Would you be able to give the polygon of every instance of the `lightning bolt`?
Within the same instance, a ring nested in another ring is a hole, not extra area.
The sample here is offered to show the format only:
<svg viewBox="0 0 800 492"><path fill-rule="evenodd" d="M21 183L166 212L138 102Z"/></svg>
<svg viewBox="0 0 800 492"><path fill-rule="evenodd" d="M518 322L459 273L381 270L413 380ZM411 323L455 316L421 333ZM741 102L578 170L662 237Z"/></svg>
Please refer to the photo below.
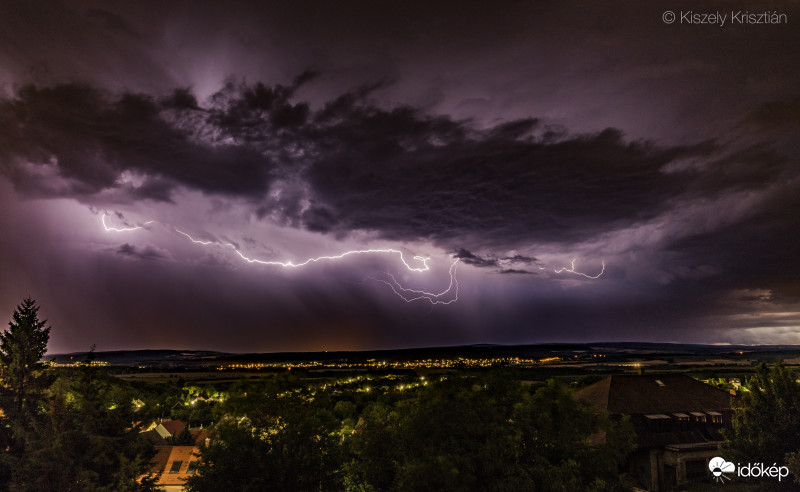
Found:
<svg viewBox="0 0 800 492"><path fill-rule="evenodd" d="M425 291L403 288L396 280L392 274L387 274L391 281L381 279L373 278L373 280L386 284L392 289L394 293L409 303L418 300L424 299L428 301L432 304L450 304L458 301L458 282L456 276L457 266L460 259L456 258L449 268L450 283L446 289L438 294L430 293ZM448 300L440 300L439 298L449 293L455 288L455 294L453 298Z"/></svg>
<svg viewBox="0 0 800 492"><path fill-rule="evenodd" d="M285 268L297 268L322 261L336 260L355 255L372 254L388 254L397 255L402 263L409 271L422 272L431 270L428 262L431 258L418 255L413 256L413 260L418 261L420 266L412 266L406 258L403 252L393 248L352 250L336 255L326 255L307 259L298 263L290 261L269 261L249 257L244 254L231 242L206 241L195 238L185 231L173 228L175 232L185 237L194 244L205 246L218 245L231 248L243 261L269 266L279 266ZM400 285L392 275L387 273L391 281L382 279L373 279L389 286L396 295L407 302L424 299L434 304L449 304L458 300L458 283L455 276L458 259L449 268L450 282L448 288L441 292L437 293L405 288ZM141 226L127 227L112 227L106 221L107 212L101 216L101 222L105 231L110 232L125 232L143 229L143 225L151 224L153 220L146 222ZM455 297L448 300L440 299L455 289Z"/></svg>
<svg viewBox="0 0 800 492"><path fill-rule="evenodd" d="M141 226L130 227L120 228L113 227L106 224L106 219L107 213L103 213L101 220L103 226L106 231L123 232L139 230L145 228L142 226L155 222L152 220L146 222Z"/></svg>
<svg viewBox="0 0 800 492"><path fill-rule="evenodd" d="M580 272L575 270L575 265L576 259L573 259L569 268L554 269L553 271L558 274L564 272L571 273L591 279L598 279L604 273L605 267L605 263L604 261L601 263L602 267L600 272L596 275L593 276L585 273ZM540 267L540 269L545 269L544 267Z"/></svg>
<svg viewBox="0 0 800 492"><path fill-rule="evenodd" d="M189 234L178 229L173 229L178 233L184 236L194 243L205 246L216 244L232 248L239 257L247 262L270 266L279 266L285 268L297 268L321 261L341 259L351 255L374 254L397 254L400 260L409 271L422 272L430 270L428 263L429 258L417 255L412 258L418 261L423 265L415 268L407 261L402 251L394 249L374 249L352 250L336 255L328 255L311 258L299 263L295 263L291 261L268 261L247 257L233 244L228 242L206 241L196 239ZM450 283L447 289L441 292L437 293L405 288L401 286L391 274L387 273L391 281L375 278L371 279L388 285L397 296L407 302L426 299L433 304L449 304L458 300L458 283L455 276L458 259L456 259L449 269ZM452 291L455 287L455 297L448 300L439 299Z"/></svg>
<svg viewBox="0 0 800 492"><path fill-rule="evenodd" d="M221 243L214 241L203 241L195 239L187 233L176 229L174 230L184 236L194 243L203 245L220 244L234 249L238 256L249 263L256 263L269 266L280 266L286 268L297 268L321 261L342 259L348 256L362 254L398 254L401 261L408 270L419 272L428 271L430 268L427 263L430 258L419 256L414 256L413 259L422 262L422 267L412 267L406 260L401 250L392 249L376 249L354 250L349 251L336 255L322 256L308 259L300 263L275 261L269 261L252 258L245 256L233 243Z"/></svg>
<svg viewBox="0 0 800 492"><path fill-rule="evenodd" d="M249 257L243 254L235 244L229 242L207 241L196 239L186 232L172 227L173 231L185 237L194 244L205 246L218 245L232 248L237 255L244 261L268 266L279 266L285 268L297 268L322 261L337 260L353 255L374 254L396 254L402 263L409 271L422 272L431 270L428 264L430 258L417 255L413 256L413 260L419 262L421 266L412 266L407 260L402 251L390 248L382 249L372 249L350 250L337 255L327 255L307 259L301 262L265 260ZM396 295L408 303L420 300L426 300L433 305L439 304L446 305L458 301L458 281L456 276L459 258L455 258L448 271L450 279L448 287L442 291L437 293L403 287L394 276L387 272L388 279L370 278L389 286ZM101 222L106 232L125 232L143 229L145 225L156 222L152 220L145 222L141 226L127 227L117 227L109 226L106 222L107 212L101 216ZM558 274L566 272L592 279L598 279L604 272L606 263L602 262L602 270L596 275L590 275L575 270L575 258L568 267L552 270ZM452 297L448 296L451 292L455 292ZM539 267L542 271L546 267Z"/></svg>

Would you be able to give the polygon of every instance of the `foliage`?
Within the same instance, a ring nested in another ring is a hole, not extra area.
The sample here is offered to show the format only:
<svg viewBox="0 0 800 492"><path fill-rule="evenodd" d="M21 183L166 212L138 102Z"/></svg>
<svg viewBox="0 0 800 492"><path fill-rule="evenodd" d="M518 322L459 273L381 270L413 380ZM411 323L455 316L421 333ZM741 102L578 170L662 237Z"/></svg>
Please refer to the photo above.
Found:
<svg viewBox="0 0 800 492"><path fill-rule="evenodd" d="M616 421L597 411L587 402L575 399L567 386L551 380L533 394L529 401L521 404L517 412L523 439L521 462L532 464L526 467L526 472L533 482L539 484L537 490L609 490L615 488L618 476L617 467L635 447L635 435L627 418Z"/></svg>
<svg viewBox="0 0 800 492"><path fill-rule="evenodd" d="M800 451L800 387L793 372L780 362L770 368L762 363L748 382L748 391L743 391L735 410L732 431L727 433L733 457L744 462L756 462L783 463L786 453Z"/></svg>
<svg viewBox="0 0 800 492"><path fill-rule="evenodd" d="M140 436L138 427L132 425L134 417L131 391L117 380L86 364L77 375L64 374L56 380L40 366L39 361L46 351L50 328L38 319L38 305L28 297L13 313L10 328L0 336L0 374L3 383L2 408L7 415L2 427L5 440L0 456L0 489L18 491L134 491L155 490L152 478L138 481L148 470L153 447ZM94 358L91 351L87 362Z"/></svg>
<svg viewBox="0 0 800 492"><path fill-rule="evenodd" d="M229 415L217 425L218 437L210 446L201 449L201 463L197 474L187 481L187 490L194 491L240 490L245 491L278 490L329 490L338 488L337 471L340 465L338 442L335 432L339 422L330 411L293 394L280 397L275 393L263 393L259 395L250 394L228 402L228 409L237 411L236 415Z"/></svg>
<svg viewBox="0 0 800 492"><path fill-rule="evenodd" d="M201 464L197 475L188 479L188 490L196 491L228 489L245 490L523 490L552 491L583 490L614 490L618 487L617 466L634 447L632 428L627 421L613 421L585 403L574 399L569 387L552 381L533 392L523 386L512 371L496 370L482 377L449 377L435 383L422 384L418 378L387 379L373 392L323 389L326 384L316 386L283 376L266 382L242 384L232 390L228 400L219 407L225 416L218 424L216 440L207 448L201 449ZM602 434L606 439L589 440Z"/></svg>
<svg viewBox="0 0 800 492"><path fill-rule="evenodd" d="M493 372L484 381L467 378L452 378L434 386L421 390L416 398L405 400L391 407L377 403L368 407L362 415L363 423L359 428L352 445L354 458L347 466L346 486L355 490L612 490L617 482L616 465L633 449L632 432L627 422L616 423L598 414L587 404L574 400L568 387L552 381L532 395L525 391L521 384L506 372ZM606 442L591 446L587 437L602 429L606 431Z"/></svg>
<svg viewBox="0 0 800 492"><path fill-rule="evenodd" d="M36 422L26 436L26 452L14 470L10 489L21 491L57 491L66 490L119 491L152 490L152 484L136 482L149 468L149 461L153 454L152 445L140 436L138 427L130 425L134 418L132 395L128 389L98 369L86 365L75 378L61 377L50 389L46 412Z"/></svg>
<svg viewBox="0 0 800 492"><path fill-rule="evenodd" d="M166 440L170 445L179 446L190 446L195 444L195 440L193 435L191 433L189 425L186 425L181 432L176 435L172 437L168 437Z"/></svg>
<svg viewBox="0 0 800 492"><path fill-rule="evenodd" d="M787 464L796 481L800 474L800 386L797 382L796 375L780 361L770 368L763 364L758 366L754 375L749 378L747 391L743 391L735 409L732 429L725 436L729 442L728 451L733 459L742 462ZM771 484L777 488L790 486L788 481L783 484Z"/></svg>
<svg viewBox="0 0 800 492"><path fill-rule="evenodd" d="M0 488L9 483L13 471L17 468L25 447L25 435L30 429L37 415L43 392L51 377L39 366L39 361L46 351L50 328L45 326L47 322L38 319L39 306L29 296L14 310L9 326L0 336L0 411L0 451L0 468Z"/></svg>
<svg viewBox="0 0 800 492"><path fill-rule="evenodd" d="M36 413L38 399L46 383L46 378L40 369L39 361L45 354L49 337L50 327L46 327L46 321L39 320L38 315L39 306L29 296L16 308L9 323L9 329L0 334L0 378L3 384L2 407L12 426L25 422L29 416Z"/></svg>
<svg viewBox="0 0 800 492"><path fill-rule="evenodd" d="M265 379L233 383L224 395L210 386L187 386L185 382L129 385L91 364L63 371L58 379L44 378L37 362L45 352L49 330L38 320L36 303L27 298L14 314L11 330L0 338L0 373L3 377L6 441L8 445L14 420L14 452L0 452L0 490L35 491L155 491L155 476L147 475L154 450L134 423L165 417L178 418L192 425L214 425L216 434L209 446L201 447L198 472L186 481L189 491L334 490L380 490L595 491L620 489L616 468L634 447L634 435L628 420L614 420L574 397L568 385L551 381L534 389L521 383L518 373L506 367L477 376L449 375L433 383L410 373L374 377L369 375L339 379L299 377L293 372ZM170 444L193 444L188 426Z"/></svg>

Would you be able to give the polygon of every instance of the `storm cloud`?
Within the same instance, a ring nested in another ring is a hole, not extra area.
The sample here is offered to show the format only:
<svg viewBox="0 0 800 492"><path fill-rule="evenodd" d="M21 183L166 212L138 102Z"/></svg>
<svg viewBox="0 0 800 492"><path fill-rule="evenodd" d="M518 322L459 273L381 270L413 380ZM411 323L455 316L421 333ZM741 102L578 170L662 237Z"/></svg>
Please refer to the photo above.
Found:
<svg viewBox="0 0 800 492"><path fill-rule="evenodd" d="M190 90L179 88L164 96L133 93L111 94L91 86L70 84L47 87L23 86L0 106L2 165L5 173L20 191L36 196L71 197L92 203L92 196L114 196L119 203L141 199L170 202L176 187L250 201L255 212L293 226L344 237L353 231L370 231L386 239L406 241L429 240L446 247L467 239L479 246L507 247L532 241L545 242L583 241L605 231L651 220L683 200L707 200L732 190L760 189L786 171L787 158L763 141L731 152L710 139L689 145L665 147L646 141L629 141L620 130L606 129L594 134L574 135L548 127L535 119L516 120L485 128L408 106L381 109L368 99L374 87L351 91L312 111L308 103L294 100L296 89L318 75L305 71L288 86L229 82L202 104ZM302 186L303 193L285 193L293 186Z"/></svg>
<svg viewBox="0 0 800 492"><path fill-rule="evenodd" d="M663 23L662 10L700 9L694 4L569 1L547 6L526 1L506 4L325 2L131 3L13 1L0 4L0 228L0 308L10 313L21 298L32 294L53 324L54 350L80 350L100 341L100 348L175 347L245 350L381 348L440 344L607 340L772 343L800 343L800 262L791 234L800 227L800 154L798 148L800 60L798 56L800 5L782 5L790 24L707 26ZM731 9L720 0L703 9ZM305 267L285 266L323 257ZM423 291L427 300L406 302Z"/></svg>

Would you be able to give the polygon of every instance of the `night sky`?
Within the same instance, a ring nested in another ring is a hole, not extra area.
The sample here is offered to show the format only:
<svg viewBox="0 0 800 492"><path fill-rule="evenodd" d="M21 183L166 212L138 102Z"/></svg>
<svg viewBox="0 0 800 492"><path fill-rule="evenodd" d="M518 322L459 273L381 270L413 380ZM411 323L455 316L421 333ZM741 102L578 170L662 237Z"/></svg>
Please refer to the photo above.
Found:
<svg viewBox="0 0 800 492"><path fill-rule="evenodd" d="M469 344L607 341L774 344L800 341L800 2L513 2L303 1L213 2L13 1L0 2L0 310L7 318L25 296L33 296L52 325L49 352L153 348L259 351L370 349ZM738 11L781 13L787 21L769 25L743 24L730 18ZM682 12L726 14L724 25L690 24ZM673 24L663 22L666 9L678 14Z"/></svg>

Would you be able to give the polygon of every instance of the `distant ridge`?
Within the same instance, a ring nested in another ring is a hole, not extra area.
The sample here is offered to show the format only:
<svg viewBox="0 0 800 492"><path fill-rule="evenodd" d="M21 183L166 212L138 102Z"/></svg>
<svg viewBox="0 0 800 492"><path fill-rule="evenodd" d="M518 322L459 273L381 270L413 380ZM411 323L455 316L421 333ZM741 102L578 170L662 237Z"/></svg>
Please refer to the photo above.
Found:
<svg viewBox="0 0 800 492"><path fill-rule="evenodd" d="M113 364L118 364L131 363L141 361L167 361L171 360L180 361L188 361L213 359L227 354L222 352L210 351L182 350L152 349L143 349L139 350L125 350L94 352L95 359ZM46 354L42 360L61 363L78 362L85 360L89 352L74 352L65 354Z"/></svg>
<svg viewBox="0 0 800 492"><path fill-rule="evenodd" d="M326 361L344 359L355 361L373 359L408 360L414 359L459 358L537 357L599 351L632 355L641 354L690 355L729 354L739 352L756 352L761 353L795 351L800 355L800 345L714 345L644 342L597 342L593 343L551 343L516 345L480 344L456 346L354 351L247 353L233 353L205 350L188 350L150 349L95 352L95 360L116 364L134 364L138 362L161 362L165 363L227 361L271 361L276 362L309 360ZM85 361L88 352L74 352L66 354L47 354L42 360L62 363Z"/></svg>

